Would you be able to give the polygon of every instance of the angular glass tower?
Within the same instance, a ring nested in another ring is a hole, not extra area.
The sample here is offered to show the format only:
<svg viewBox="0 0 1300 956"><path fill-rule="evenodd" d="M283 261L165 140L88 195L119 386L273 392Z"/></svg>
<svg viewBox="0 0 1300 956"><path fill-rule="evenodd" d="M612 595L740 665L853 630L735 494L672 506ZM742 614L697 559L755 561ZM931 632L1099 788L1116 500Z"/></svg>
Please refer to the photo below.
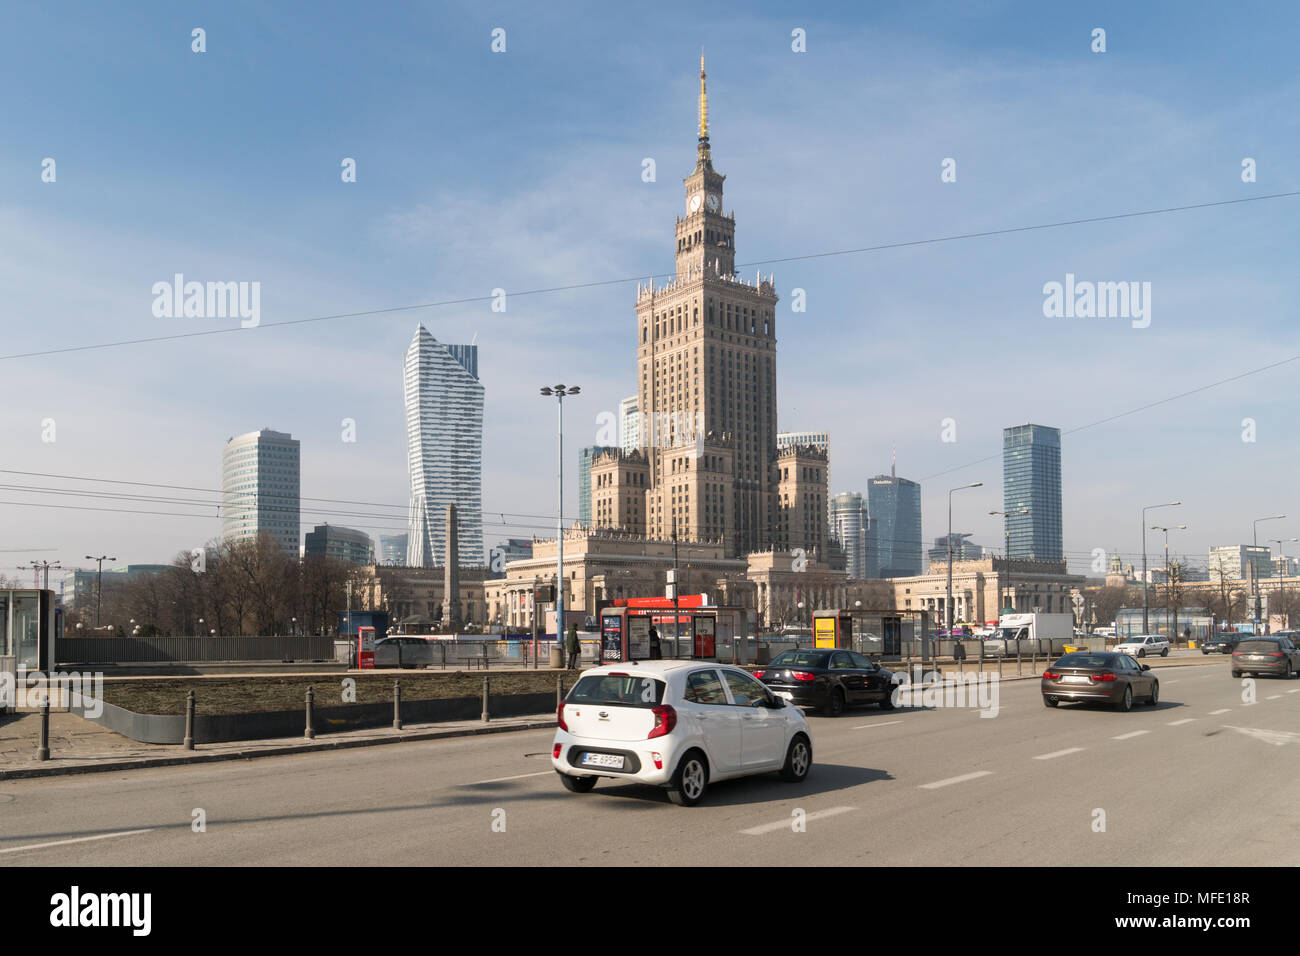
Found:
<svg viewBox="0 0 1300 956"><path fill-rule="evenodd" d="M834 496L830 501L831 531L845 553L847 574L850 579L862 579L875 576L875 568L868 563L868 511L866 502L861 494L848 492Z"/></svg>
<svg viewBox="0 0 1300 956"><path fill-rule="evenodd" d="M916 482L896 476L895 470L891 467L891 476L879 475L871 479L868 485L868 508L870 519L867 562L869 570L873 565L877 576L882 578L913 576L923 573L923 560L920 487Z"/></svg>
<svg viewBox="0 0 1300 956"><path fill-rule="evenodd" d="M446 507L455 503L458 513L458 564L462 567L482 567L484 563L481 494L482 447L484 389L477 377L477 345L448 345L440 343L420 324L404 358L404 387L410 491L406 566L433 567L443 564L446 546Z"/></svg>
<svg viewBox="0 0 1300 956"><path fill-rule="evenodd" d="M1027 423L1026 425L1004 428L1004 511L1009 513L1028 508L1028 515L1007 515L1004 519L1008 540L1008 555L1015 560L1063 561L1060 429Z"/></svg>

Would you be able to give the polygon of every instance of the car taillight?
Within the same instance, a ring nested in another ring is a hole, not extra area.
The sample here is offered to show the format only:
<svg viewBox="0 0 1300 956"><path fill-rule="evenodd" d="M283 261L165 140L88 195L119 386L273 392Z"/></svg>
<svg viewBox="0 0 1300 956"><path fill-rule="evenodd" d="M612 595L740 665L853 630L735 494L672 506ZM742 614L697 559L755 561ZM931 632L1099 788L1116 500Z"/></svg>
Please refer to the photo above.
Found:
<svg viewBox="0 0 1300 956"><path fill-rule="evenodd" d="M812 673L800 671L792 671L791 675L795 680L805 682L811 682L816 680L816 676Z"/></svg>
<svg viewBox="0 0 1300 956"><path fill-rule="evenodd" d="M557 708L557 717L558 727L563 730L568 731L568 727L564 717L564 709L565 705L562 701Z"/></svg>
<svg viewBox="0 0 1300 956"><path fill-rule="evenodd" d="M555 743L553 750L553 758L558 759L560 755L562 747L561 743Z"/></svg>
<svg viewBox="0 0 1300 956"><path fill-rule="evenodd" d="M1043 679L1053 680L1057 679L1061 676L1059 673L1048 670L1042 674Z"/></svg>
<svg viewBox="0 0 1300 956"><path fill-rule="evenodd" d="M752 673L755 678L762 679L765 674L765 670L754 670Z"/></svg>
<svg viewBox="0 0 1300 956"><path fill-rule="evenodd" d="M1275 656L1279 657L1284 656L1283 652L1279 651L1273 652L1268 652L1268 656Z"/></svg>
<svg viewBox="0 0 1300 956"><path fill-rule="evenodd" d="M1117 679L1115 674L1111 673L1103 673L1101 674L1097 674L1091 675L1091 680L1101 682L1111 682Z"/></svg>
<svg viewBox="0 0 1300 956"><path fill-rule="evenodd" d="M647 738L652 739L667 735L675 728L677 717L675 709L668 705L657 705L652 710L655 722Z"/></svg>

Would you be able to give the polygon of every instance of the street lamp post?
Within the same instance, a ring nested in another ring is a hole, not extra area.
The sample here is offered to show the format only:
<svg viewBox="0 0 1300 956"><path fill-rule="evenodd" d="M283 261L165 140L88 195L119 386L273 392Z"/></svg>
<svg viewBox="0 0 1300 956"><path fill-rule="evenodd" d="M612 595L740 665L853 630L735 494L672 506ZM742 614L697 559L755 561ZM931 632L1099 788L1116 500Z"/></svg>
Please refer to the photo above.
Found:
<svg viewBox="0 0 1300 956"><path fill-rule="evenodd" d="M1250 563L1251 571L1252 589L1254 600L1253 633L1259 634L1262 614L1261 599L1258 584L1258 568L1254 553L1252 552ZM1284 514L1273 516L1263 517L1254 520L1252 524L1252 539L1254 548L1258 547L1257 534L1257 526L1259 522L1284 519L1288 516Z"/></svg>
<svg viewBox="0 0 1300 956"><path fill-rule="evenodd" d="M949 490L948 497L947 569L946 596L944 623L951 637L954 617L954 601L952 591L952 568L953 560L952 537L952 495L955 491L982 486L982 482L975 482ZM922 646L922 661L925 661L928 647Z"/></svg>
<svg viewBox="0 0 1300 956"><path fill-rule="evenodd" d="M563 530L563 398L567 395L578 395L581 387L559 384L554 386L540 388L540 394L544 396L555 396L557 400L557 434L558 438L557 453L557 497L558 501L557 518L557 564L556 587L556 647L563 648L564 621Z"/></svg>
<svg viewBox="0 0 1300 956"><path fill-rule="evenodd" d="M1151 526L1150 530L1162 531L1164 535L1164 570L1166 577L1166 585L1170 600L1172 619L1170 633L1170 639L1171 647L1177 640L1177 610L1173 603L1172 581L1169 564L1168 534L1172 527L1166 526ZM1183 524L1176 526L1175 530L1187 530L1187 525Z"/></svg>
<svg viewBox="0 0 1300 956"><path fill-rule="evenodd" d="M85 559L96 561L98 565L97 594L96 627L100 627L100 616L102 604L102 565L104 560L116 561L116 557L111 557L104 555L98 557L87 555Z"/></svg>
<svg viewBox="0 0 1300 956"><path fill-rule="evenodd" d="M1009 524L1004 521L1004 559L1006 563L1007 590L1010 601L1011 612L1015 612L1014 591L1011 584L1011 572L1009 548L1009 541L1010 531ZM1002 516L1005 518L1030 514L1030 509L1024 508L1012 512L990 511L990 515Z"/></svg>
<svg viewBox="0 0 1300 956"><path fill-rule="evenodd" d="M1147 511L1159 508L1177 506L1181 506L1181 500L1167 503L1142 507L1142 528L1144 608L1143 627L1143 634L1149 633L1149 578L1147 564L1145 515Z"/></svg>

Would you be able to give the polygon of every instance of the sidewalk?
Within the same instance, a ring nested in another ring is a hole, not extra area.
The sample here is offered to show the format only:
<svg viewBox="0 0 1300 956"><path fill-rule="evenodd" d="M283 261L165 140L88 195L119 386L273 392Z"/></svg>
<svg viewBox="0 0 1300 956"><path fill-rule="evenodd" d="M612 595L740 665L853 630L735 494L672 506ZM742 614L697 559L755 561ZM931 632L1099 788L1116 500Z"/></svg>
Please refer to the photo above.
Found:
<svg viewBox="0 0 1300 956"><path fill-rule="evenodd" d="M334 750L418 740L426 740L555 727L555 716L549 713L522 717L496 718L487 723L477 720L405 725L401 732L385 727L319 735L314 741L300 737L197 745L192 752L175 745L155 745L136 742L67 712L51 712L49 734L50 760L36 761L40 729L40 714L24 713L0 717L0 780L101 772Z"/></svg>

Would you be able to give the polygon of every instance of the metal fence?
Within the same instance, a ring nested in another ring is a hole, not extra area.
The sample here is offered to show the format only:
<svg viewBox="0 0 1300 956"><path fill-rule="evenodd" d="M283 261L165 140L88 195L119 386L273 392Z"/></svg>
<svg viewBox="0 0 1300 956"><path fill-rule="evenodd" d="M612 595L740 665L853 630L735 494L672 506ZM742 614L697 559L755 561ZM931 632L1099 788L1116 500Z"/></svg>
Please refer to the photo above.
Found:
<svg viewBox="0 0 1300 956"><path fill-rule="evenodd" d="M67 637L56 640L55 657L58 665L181 662L286 661L328 661L334 659L334 637L209 636L205 637Z"/></svg>

